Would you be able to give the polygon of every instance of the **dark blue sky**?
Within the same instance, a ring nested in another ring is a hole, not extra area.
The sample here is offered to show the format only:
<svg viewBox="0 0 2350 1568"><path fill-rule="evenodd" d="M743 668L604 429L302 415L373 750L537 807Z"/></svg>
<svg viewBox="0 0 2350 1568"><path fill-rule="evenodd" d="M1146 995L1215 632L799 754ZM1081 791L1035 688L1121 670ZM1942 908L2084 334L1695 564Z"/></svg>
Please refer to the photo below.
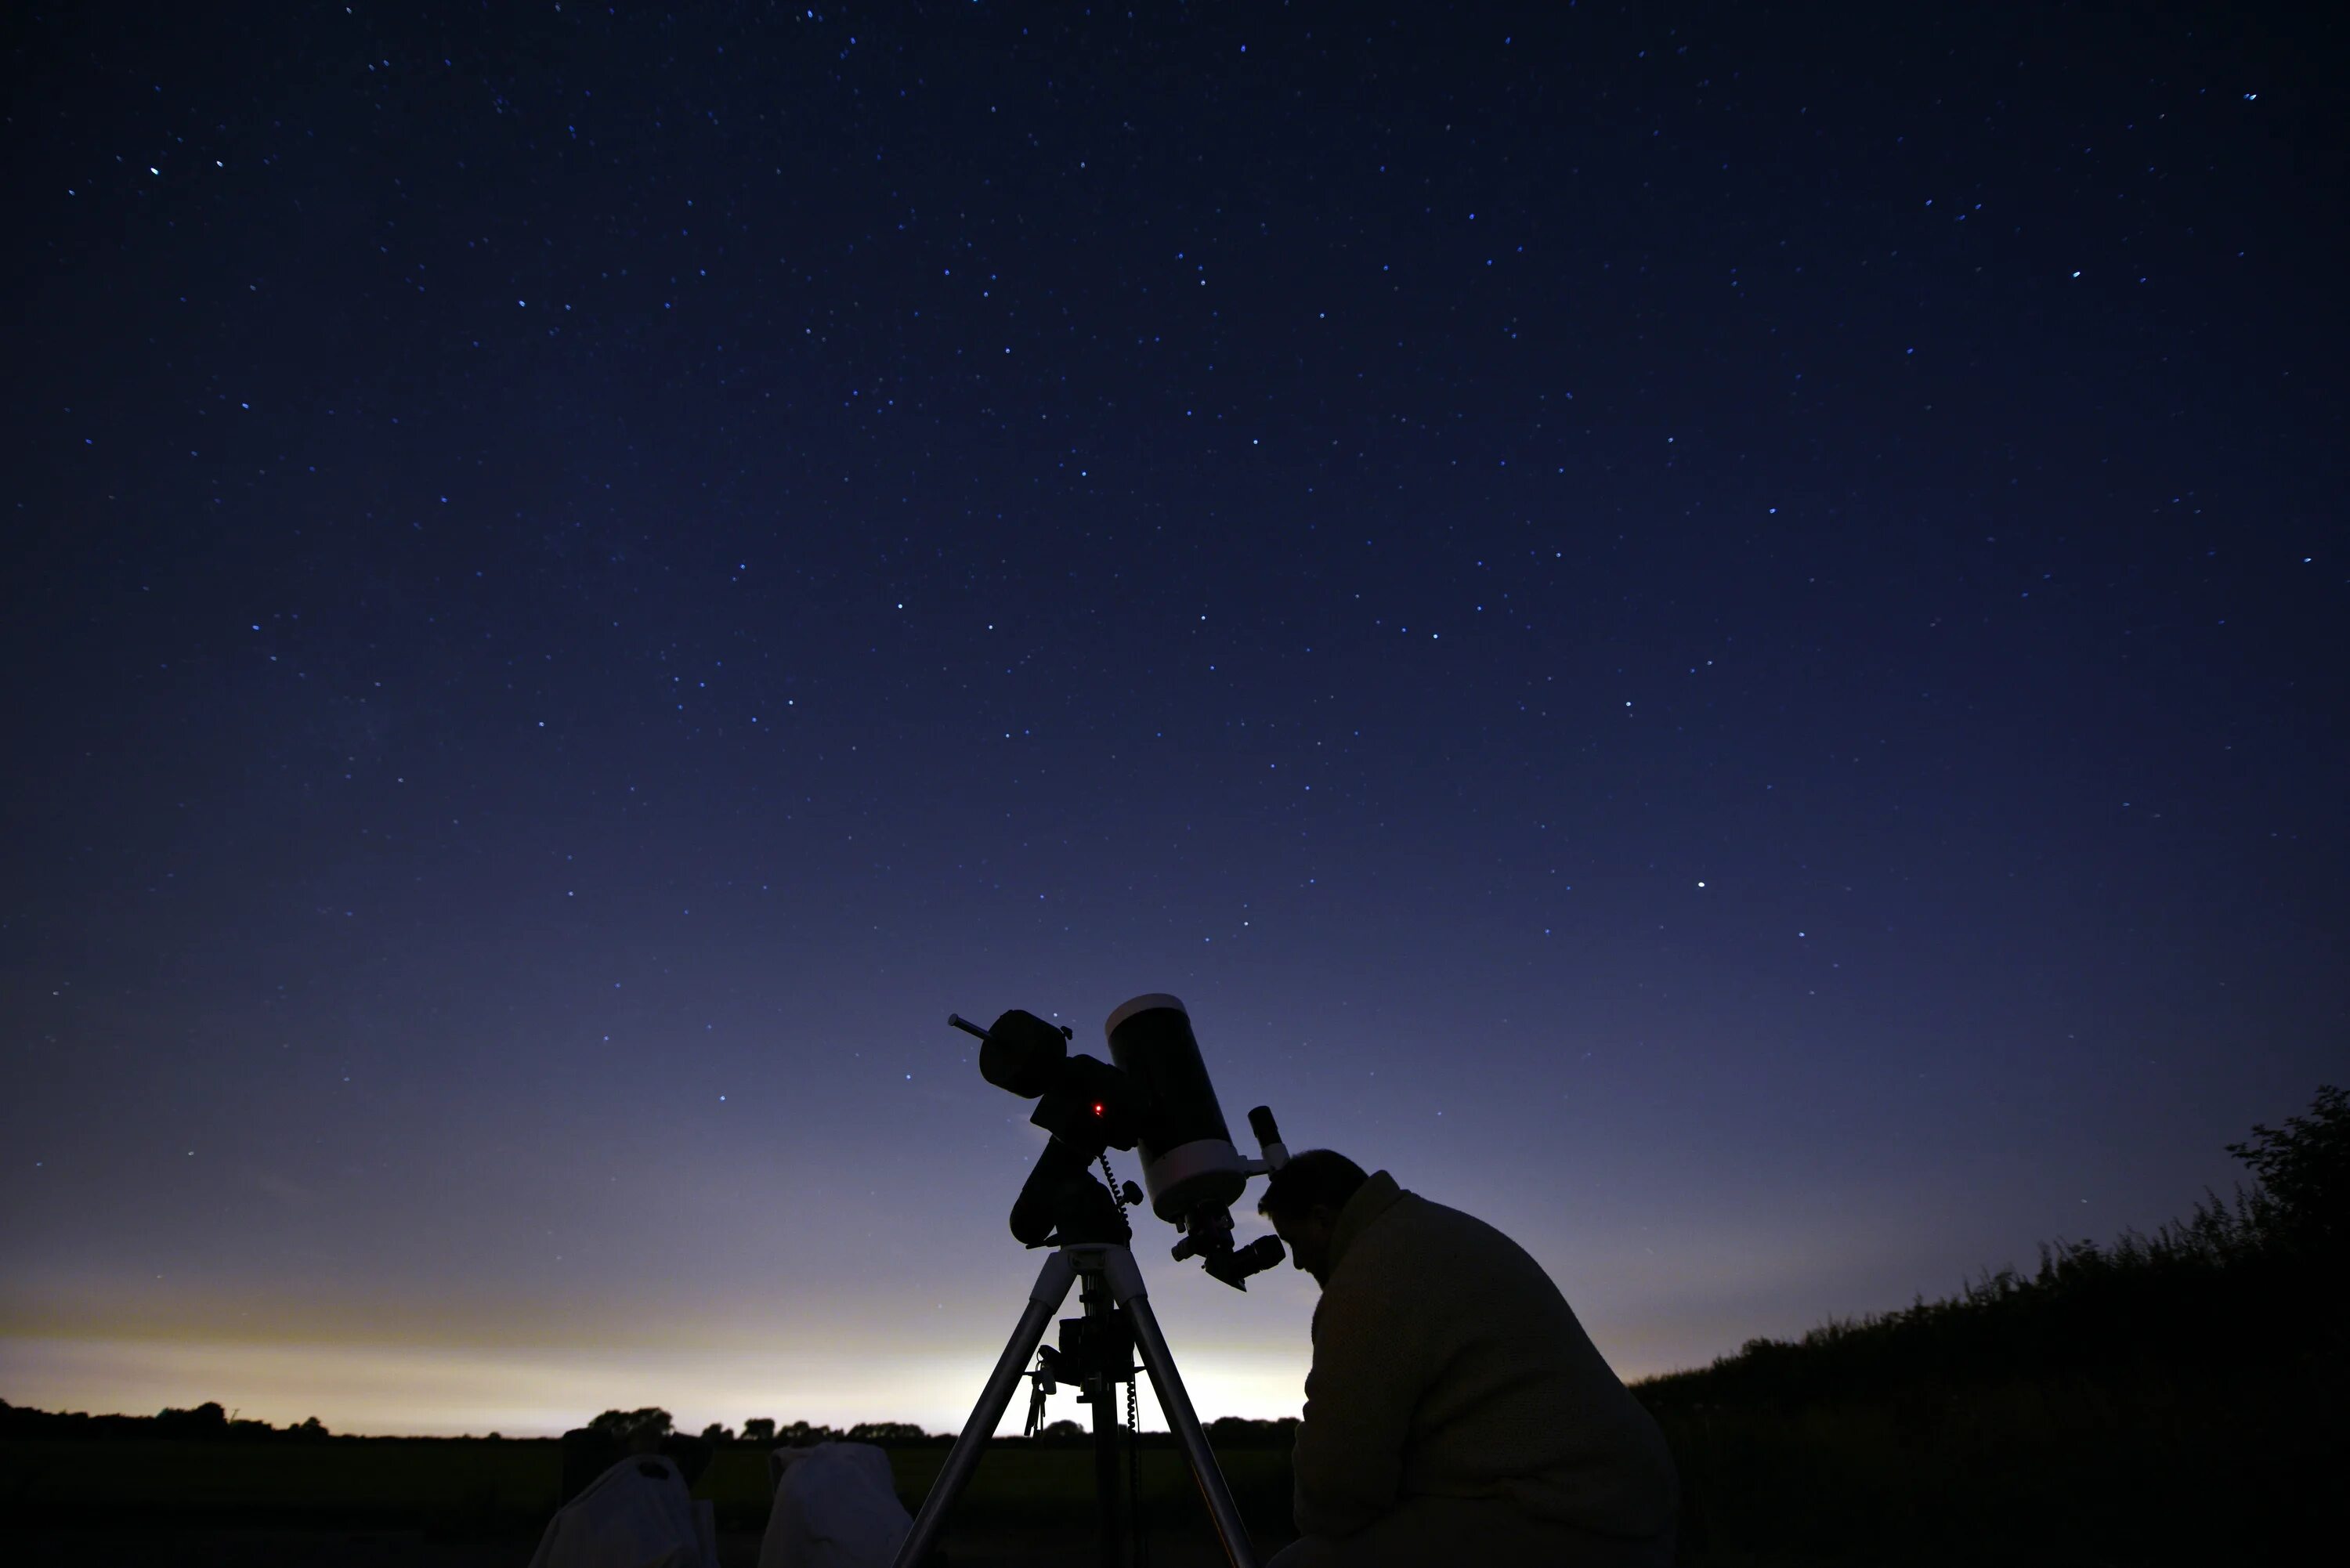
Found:
<svg viewBox="0 0 2350 1568"><path fill-rule="evenodd" d="M26 13L7 41L10 754L0 970L9 1096L0 1105L0 1393L16 1403L142 1408L203 1398L360 1429L557 1429L611 1404L664 1403L684 1417L960 1420L1034 1273L1003 1216L1040 1138L942 1025L946 1012L1056 1011L1099 1053L1101 1019L1138 992L1182 995L1225 1099L1509 1229L1548 1265L1621 1372L1656 1372L2030 1258L2035 1241L2157 1224L2232 1175L2220 1146L2344 1074L2345 696L2340 25L2286 8L2028 8L1014 6L305 7ZM1210 1413L1295 1410L1311 1285L1286 1272L1243 1296L1170 1263L1152 1231L1138 1240L1177 1350Z"/></svg>

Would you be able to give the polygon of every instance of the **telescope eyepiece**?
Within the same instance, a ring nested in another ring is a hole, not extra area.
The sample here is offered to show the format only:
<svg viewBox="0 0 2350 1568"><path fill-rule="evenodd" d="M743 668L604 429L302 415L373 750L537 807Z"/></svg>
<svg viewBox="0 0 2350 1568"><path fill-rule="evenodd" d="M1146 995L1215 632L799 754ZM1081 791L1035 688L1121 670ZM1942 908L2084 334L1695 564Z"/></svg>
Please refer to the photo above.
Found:
<svg viewBox="0 0 2350 1568"><path fill-rule="evenodd" d="M1220 1255L1211 1255L1203 1261L1204 1271L1222 1282L1244 1292L1248 1276L1277 1266L1286 1257L1284 1246L1277 1237L1264 1236L1248 1245Z"/></svg>

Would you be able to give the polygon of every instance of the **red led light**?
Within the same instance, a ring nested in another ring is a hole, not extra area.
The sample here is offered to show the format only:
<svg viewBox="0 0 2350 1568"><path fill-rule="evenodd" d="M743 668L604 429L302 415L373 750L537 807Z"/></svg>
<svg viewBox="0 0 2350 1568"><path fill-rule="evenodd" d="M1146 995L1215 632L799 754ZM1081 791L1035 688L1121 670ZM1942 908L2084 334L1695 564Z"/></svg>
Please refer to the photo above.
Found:
<svg viewBox="0 0 2350 1568"><path fill-rule="evenodd" d="M1103 1103L1097 1102L1093 1105L1093 1113L1098 1116L1105 1114L1105 1106Z"/></svg>

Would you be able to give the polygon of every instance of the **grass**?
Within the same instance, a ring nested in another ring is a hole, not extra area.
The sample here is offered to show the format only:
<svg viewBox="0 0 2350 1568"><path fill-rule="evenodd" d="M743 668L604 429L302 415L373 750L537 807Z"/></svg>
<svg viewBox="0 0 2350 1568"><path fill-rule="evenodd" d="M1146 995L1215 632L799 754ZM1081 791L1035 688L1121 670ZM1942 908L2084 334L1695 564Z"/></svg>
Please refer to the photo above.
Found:
<svg viewBox="0 0 2350 1568"><path fill-rule="evenodd" d="M99 1442L34 1438L0 1443L0 1508L17 1520L119 1523L134 1521L423 1527L445 1530L509 1529L526 1517L543 1522L554 1508L560 1483L560 1452L554 1441L473 1441L459 1439L347 1439L288 1445L136 1438Z"/></svg>
<svg viewBox="0 0 2350 1568"><path fill-rule="evenodd" d="M551 1440L342 1439L295 1445L152 1440L18 1439L0 1444L0 1507L14 1518L63 1523L283 1524L423 1529L454 1534L508 1532L543 1525L556 1506L561 1473L560 1447ZM985 1453L951 1518L958 1527L1089 1526L1095 1509L1093 1459L1088 1447L1003 1447ZM723 1530L757 1531L770 1508L765 1448L737 1444L718 1449L694 1491L712 1503ZM1218 1459L1252 1529L1273 1538L1288 1534L1289 1475L1286 1451L1236 1449ZM1140 1457L1143 1518L1153 1530L1207 1526L1188 1468L1177 1449L1146 1448ZM899 1491L911 1511L926 1495L947 1455L945 1447L925 1445L889 1450Z"/></svg>
<svg viewBox="0 0 2350 1568"><path fill-rule="evenodd" d="M1684 1477L1683 1532L1692 1557L1714 1563L1881 1561L1893 1542L1906 1562L2288 1563L2332 1533L2350 1363L2350 1096L2328 1086L2307 1115L2230 1147L2259 1182L2230 1204L2212 1197L2185 1220L2106 1243L2061 1241L2043 1247L2036 1272L1988 1272L1953 1296L1862 1319L1827 1323L1794 1342L1756 1341L1708 1367L1651 1380L1635 1389L1663 1425Z"/></svg>
<svg viewBox="0 0 2350 1568"><path fill-rule="evenodd" d="M993 1449L983 1456L951 1517L960 1525L1024 1525L1066 1519L1086 1521L1095 1517L1093 1454L1088 1447L1005 1447ZM1269 1535L1289 1534L1289 1462L1285 1450L1238 1449L1218 1454L1219 1465L1252 1531ZM713 1501L723 1528L752 1528L765 1517L768 1502L764 1450L732 1447L717 1453L696 1491ZM1145 1448L1140 1456L1141 1506L1146 1523L1155 1528L1206 1519L1187 1464L1178 1449ZM945 1460L945 1447L895 1448L889 1452L898 1491L910 1511L920 1506Z"/></svg>

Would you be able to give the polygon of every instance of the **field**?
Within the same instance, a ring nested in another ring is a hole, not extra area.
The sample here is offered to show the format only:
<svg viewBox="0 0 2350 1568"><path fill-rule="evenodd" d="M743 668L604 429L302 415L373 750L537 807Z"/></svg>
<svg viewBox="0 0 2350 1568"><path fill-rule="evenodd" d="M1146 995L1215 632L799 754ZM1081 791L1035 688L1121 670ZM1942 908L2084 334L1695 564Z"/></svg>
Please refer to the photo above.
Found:
<svg viewBox="0 0 2350 1568"><path fill-rule="evenodd" d="M251 1564L257 1568L332 1563L390 1568L477 1568L525 1562L556 1504L560 1473L559 1446L548 1440L339 1439L313 1443L19 1440L0 1447L0 1557L14 1564ZM947 1546L957 1564L1091 1563L1095 1525L1091 1449L1003 1446L985 1456L953 1517ZM1179 1452L1149 1449L1141 1456L1143 1506L1155 1568L1222 1561ZM768 1507L765 1449L744 1445L720 1449L695 1490L714 1506L729 1565L754 1562ZM1287 1455L1278 1450L1236 1450L1219 1457L1246 1517L1267 1547L1287 1538ZM927 1491L947 1453L943 1445L891 1449L899 1492L913 1506Z"/></svg>
<svg viewBox="0 0 2350 1568"><path fill-rule="evenodd" d="M2124 1564L2293 1561L2322 1522L2337 1443L2282 1425L2279 1402L2240 1388L2220 1400L2182 1388L2145 1387L2127 1399L2089 1385L2048 1382L1943 1390L1913 1398L1756 1407L1722 1404L1659 1409L1684 1479L1682 1562L1691 1568L1808 1568L1829 1564ZM0 1444L0 1560L16 1568L521 1568L556 1504L561 1457L555 1442L344 1438L304 1443L173 1440L13 1440ZM1096 1561L1091 1452L1087 1448L1002 1445L984 1456L945 1542L956 1568L1075 1568ZM1202 1568L1222 1561L1178 1452L1146 1449L1141 1469L1152 1568ZM754 1564L767 1511L764 1448L720 1449L696 1490L714 1505L727 1568ZM1263 1555L1289 1537L1287 1452L1280 1449L1230 1448L1219 1459ZM890 1449L899 1491L911 1504L926 1493L947 1450L929 1444Z"/></svg>

